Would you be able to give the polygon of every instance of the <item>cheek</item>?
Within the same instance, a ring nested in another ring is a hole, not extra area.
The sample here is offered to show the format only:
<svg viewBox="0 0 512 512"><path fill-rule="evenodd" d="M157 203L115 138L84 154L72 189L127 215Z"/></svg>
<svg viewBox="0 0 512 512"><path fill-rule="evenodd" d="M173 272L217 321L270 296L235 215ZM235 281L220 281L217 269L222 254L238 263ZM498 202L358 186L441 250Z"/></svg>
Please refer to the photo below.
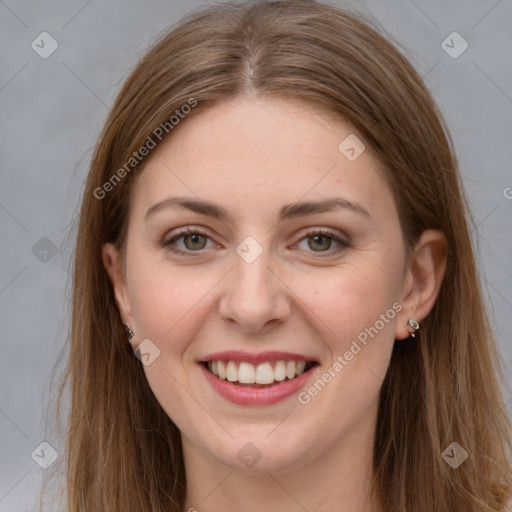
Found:
<svg viewBox="0 0 512 512"><path fill-rule="evenodd" d="M384 339L393 335L394 319L397 315L393 305L399 295L399 267L392 268L379 264L370 265L366 263L360 265L352 264L333 269L323 279L317 275L308 278L300 277L301 283L301 289L300 296L305 298L304 302L316 315L323 325L327 338L333 341L330 344L333 351L340 353L361 333L377 324L377 329Z"/></svg>
<svg viewBox="0 0 512 512"><path fill-rule="evenodd" d="M188 430L204 413L196 397L191 392L193 380L189 373L191 360L187 356L187 349L198 333L207 315L205 308L208 302L208 293L219 279L213 272L193 272L189 269L182 271L169 265L142 257L133 257L130 292L133 312L137 325L139 340L150 339L160 350L158 357L149 365L144 367L146 378L157 400L175 424L182 430Z"/></svg>
<svg viewBox="0 0 512 512"><path fill-rule="evenodd" d="M305 389L299 398L309 418L321 419L328 425L336 424L339 431L349 430L352 424L362 417L371 403L375 403L387 371L394 342L394 325L401 306L397 301L397 279L400 273L388 268L386 273L380 265L371 269L367 267L341 269L320 283L311 277L309 284L314 292L309 295L312 299L306 303L318 317L315 323L315 332L323 332L323 339L330 356L318 376L309 388ZM314 431L317 422L312 422L309 428Z"/></svg>
<svg viewBox="0 0 512 512"><path fill-rule="evenodd" d="M162 341L170 338L175 339L181 339L175 334L181 330L193 328L197 323L190 320L200 309L207 293L219 279L211 272L191 272L189 268L182 271L176 268L171 269L169 265L158 262L150 265L143 262L138 266L134 257L134 267L141 270L132 271L130 293L133 313L136 319L140 335Z"/></svg>

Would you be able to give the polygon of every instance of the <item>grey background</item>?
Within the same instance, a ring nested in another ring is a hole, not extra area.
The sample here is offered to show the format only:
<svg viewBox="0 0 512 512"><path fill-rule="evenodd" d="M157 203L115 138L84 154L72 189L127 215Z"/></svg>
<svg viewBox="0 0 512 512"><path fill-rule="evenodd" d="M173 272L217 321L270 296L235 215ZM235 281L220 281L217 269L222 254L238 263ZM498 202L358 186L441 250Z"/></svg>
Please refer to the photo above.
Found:
<svg viewBox="0 0 512 512"><path fill-rule="evenodd" d="M30 456L42 441L48 441L60 454L62 441L52 424L44 425L46 407L52 404L52 375L58 357L66 343L69 311L69 262L73 248L74 220L94 142L123 79L150 43L164 28L203 1L65 1L7 0L0 3L0 100L1 118L0 229L2 253L0 271L1 358L0 367L0 511L34 511L43 470ZM414 0L368 0L330 3L352 6L375 17L389 33L407 48L408 55L424 77L442 109L453 134L467 190L476 220L480 269L493 323L501 345L508 378L512 383L512 355L510 318L512 314L512 249L510 224L512 209L512 133L512 0ZM51 56L43 60L30 45L44 30L50 33L60 46ZM455 60L444 51L440 43L455 30L470 44L462 55Z"/></svg>

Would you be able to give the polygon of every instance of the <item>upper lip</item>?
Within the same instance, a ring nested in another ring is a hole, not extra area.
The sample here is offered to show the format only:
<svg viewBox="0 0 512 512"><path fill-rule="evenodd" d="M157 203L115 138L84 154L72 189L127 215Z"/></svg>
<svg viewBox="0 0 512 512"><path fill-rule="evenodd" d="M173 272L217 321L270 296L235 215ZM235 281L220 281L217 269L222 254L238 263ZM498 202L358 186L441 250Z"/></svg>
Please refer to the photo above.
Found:
<svg viewBox="0 0 512 512"><path fill-rule="evenodd" d="M252 353L233 350L228 350L230 351L217 352L200 359L198 362L203 362L224 360L228 360L246 362L256 364L268 361L289 360L296 360L318 362L315 358L294 353L277 351L268 351L257 353Z"/></svg>

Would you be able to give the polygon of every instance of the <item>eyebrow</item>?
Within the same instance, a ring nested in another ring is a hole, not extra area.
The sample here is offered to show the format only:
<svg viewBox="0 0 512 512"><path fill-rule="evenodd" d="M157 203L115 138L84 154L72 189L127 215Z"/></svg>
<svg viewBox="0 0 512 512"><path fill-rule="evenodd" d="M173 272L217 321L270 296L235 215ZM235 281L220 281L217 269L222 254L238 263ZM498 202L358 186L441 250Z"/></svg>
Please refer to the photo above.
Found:
<svg viewBox="0 0 512 512"><path fill-rule="evenodd" d="M353 202L343 198L332 198L324 200L311 202L299 202L286 205L281 208L278 215L279 221L288 220L306 215L336 211L337 210L346 210L371 218L371 215L365 207L358 203ZM213 217L224 222L229 221L231 215L223 207L208 201L191 198L177 197L169 197L152 206L146 211L145 218L146 221L158 212L175 207L184 208L199 214Z"/></svg>

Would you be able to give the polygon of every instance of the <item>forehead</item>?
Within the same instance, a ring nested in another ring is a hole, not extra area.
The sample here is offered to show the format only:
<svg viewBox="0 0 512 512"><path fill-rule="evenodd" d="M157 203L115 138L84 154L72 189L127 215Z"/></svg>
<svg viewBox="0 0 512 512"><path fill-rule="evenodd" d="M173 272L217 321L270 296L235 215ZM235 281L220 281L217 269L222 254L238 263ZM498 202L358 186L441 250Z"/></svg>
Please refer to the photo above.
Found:
<svg viewBox="0 0 512 512"><path fill-rule="evenodd" d="M169 195L194 196L225 204L240 215L263 214L261 207L278 210L283 204L305 200L316 200L341 194L345 200L364 204L370 212L376 215L395 207L391 192L385 180L382 167L347 122L335 120L307 104L296 101L250 99L238 99L217 104L187 119L150 155L142 172L137 176L134 193L134 207L147 207Z"/></svg>

